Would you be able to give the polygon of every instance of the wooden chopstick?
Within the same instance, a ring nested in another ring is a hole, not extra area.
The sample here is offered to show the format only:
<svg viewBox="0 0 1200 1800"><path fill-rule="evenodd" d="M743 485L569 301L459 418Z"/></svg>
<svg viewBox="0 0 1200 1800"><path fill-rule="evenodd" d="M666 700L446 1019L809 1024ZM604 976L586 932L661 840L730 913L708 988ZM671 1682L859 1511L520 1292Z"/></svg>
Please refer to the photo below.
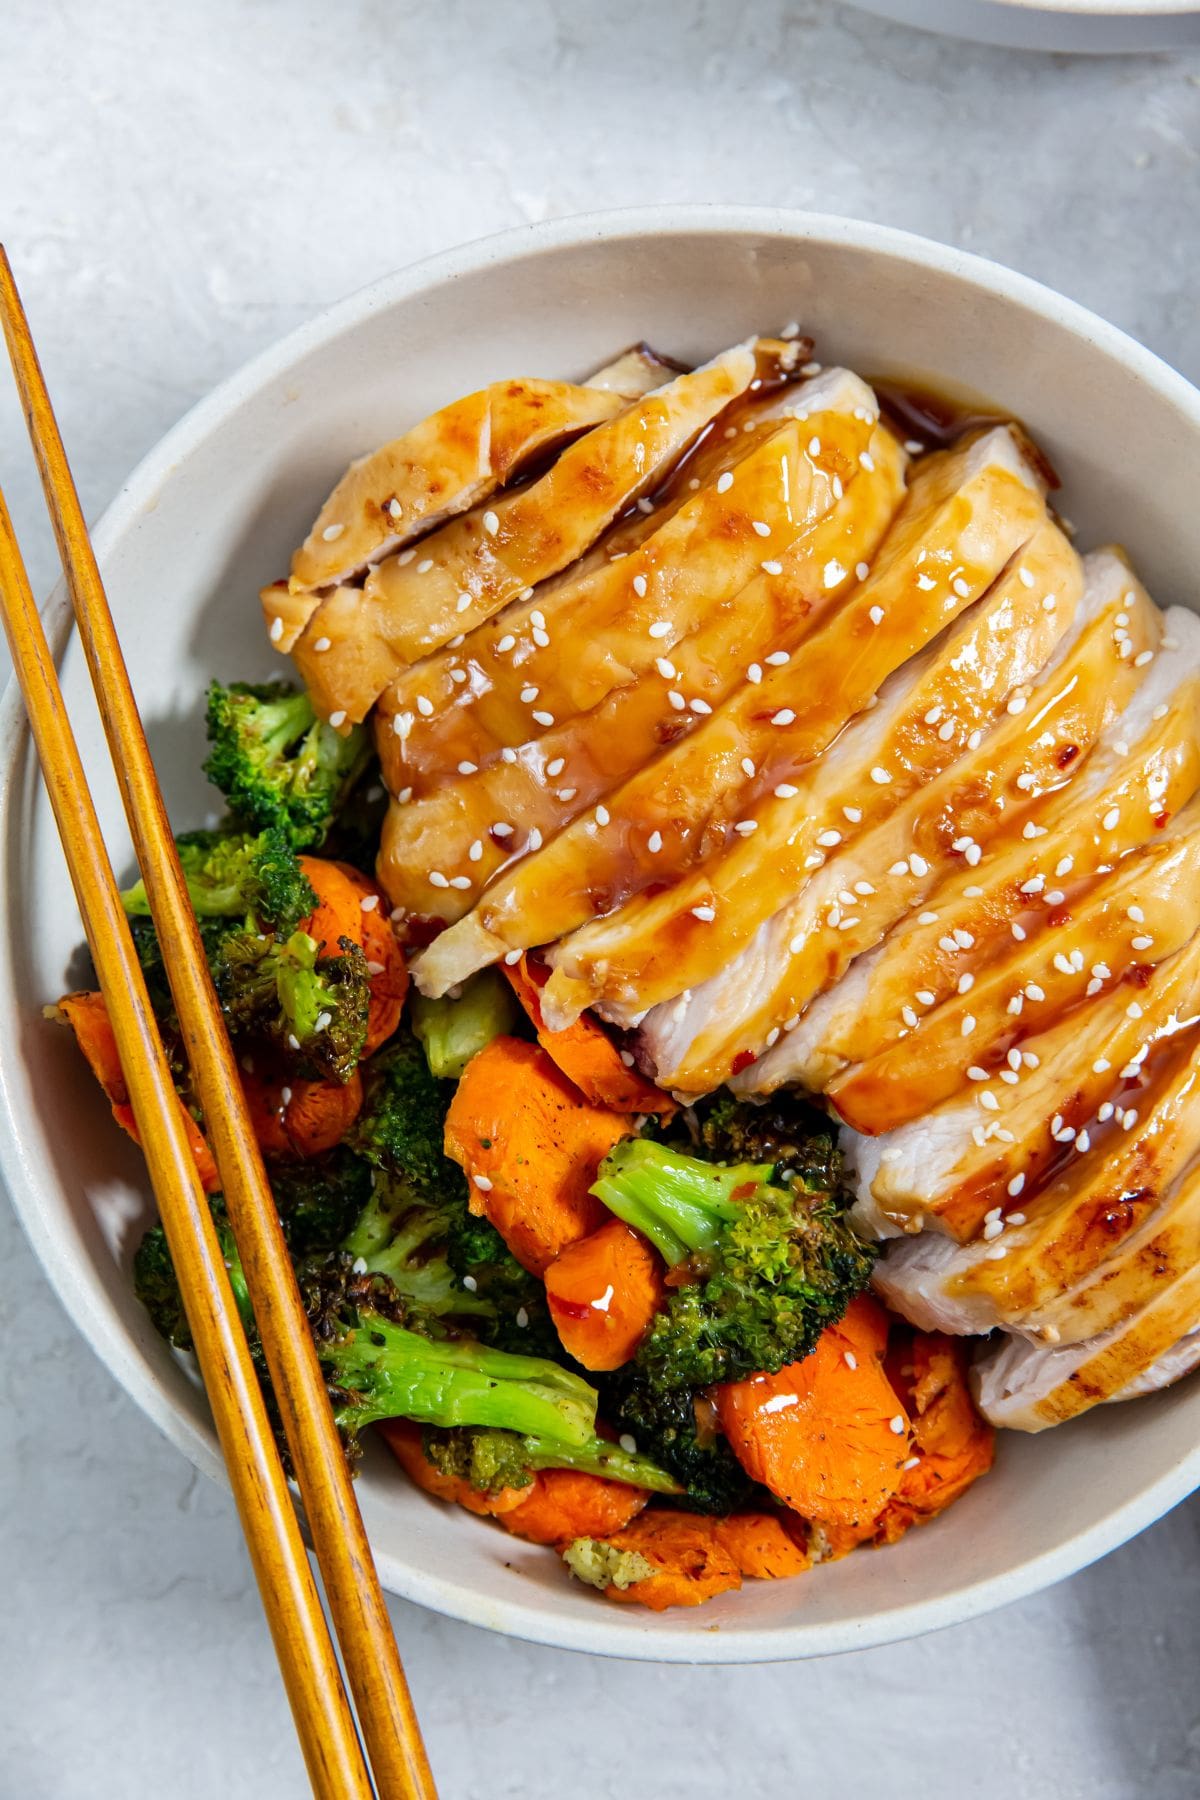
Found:
<svg viewBox="0 0 1200 1800"><path fill-rule="evenodd" d="M89 942L128 1083L136 1121L180 1284L198 1358L314 1791L329 1800L357 1799L372 1793L311 1569L225 1268L89 789L4 498L0 491L0 609Z"/></svg>
<svg viewBox="0 0 1200 1800"><path fill-rule="evenodd" d="M434 1783L305 1314L207 965L121 648L41 369L7 256L0 245L0 313L85 654L89 666L210 1140L344 1662L376 1783L383 1800L437 1800ZM62 714L61 693L37 689L39 707ZM101 931L116 935L109 913L100 920ZM113 990L110 999L121 1008L125 997ZM161 1111L157 1094L147 1113Z"/></svg>

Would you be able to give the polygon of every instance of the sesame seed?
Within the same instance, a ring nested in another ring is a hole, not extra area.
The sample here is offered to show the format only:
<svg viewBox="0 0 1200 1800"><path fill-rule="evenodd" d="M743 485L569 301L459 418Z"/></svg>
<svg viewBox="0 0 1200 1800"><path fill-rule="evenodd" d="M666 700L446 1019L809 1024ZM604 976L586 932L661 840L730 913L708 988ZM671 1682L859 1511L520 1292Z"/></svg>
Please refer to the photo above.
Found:
<svg viewBox="0 0 1200 1800"><path fill-rule="evenodd" d="M427 717L432 716L434 709L433 703L424 695L418 695L416 701L416 706L418 711L422 716Z"/></svg>
<svg viewBox="0 0 1200 1800"><path fill-rule="evenodd" d="M284 631L284 623L282 617L277 617L272 620L269 633L272 642L278 642L282 636Z"/></svg>
<svg viewBox="0 0 1200 1800"><path fill-rule="evenodd" d="M544 649L550 646L550 638L548 634L544 629L538 628L534 628L532 635L534 643L540 648Z"/></svg>
<svg viewBox="0 0 1200 1800"><path fill-rule="evenodd" d="M744 757L741 761L740 765L743 772L748 778L754 778L756 771L755 763L748 757Z"/></svg>
<svg viewBox="0 0 1200 1800"><path fill-rule="evenodd" d="M923 573L918 575L916 585L923 591L928 591L933 589L936 584L933 578L927 574Z"/></svg>
<svg viewBox="0 0 1200 1800"><path fill-rule="evenodd" d="M764 538L771 535L771 528L769 524L760 520L754 520L752 523L752 528L757 535Z"/></svg>
<svg viewBox="0 0 1200 1800"><path fill-rule="evenodd" d="M1003 1244L993 1244L985 1253L985 1258L990 1261L996 1261L1004 1259L1007 1254L1007 1247Z"/></svg>
<svg viewBox="0 0 1200 1800"><path fill-rule="evenodd" d="M502 761L511 765L516 763L517 759L517 753L515 749L505 745L500 752Z"/></svg>
<svg viewBox="0 0 1200 1800"><path fill-rule="evenodd" d="M835 587L846 578L847 571L835 557L829 560L824 566L823 575L823 583L827 590Z"/></svg>
<svg viewBox="0 0 1200 1800"><path fill-rule="evenodd" d="M345 711L339 709L329 715L329 725L335 729L340 728L346 721L347 715Z"/></svg>
<svg viewBox="0 0 1200 1800"><path fill-rule="evenodd" d="M873 472L875 468L875 463L873 458L869 451L865 450L859 454L859 461L861 468L868 472Z"/></svg>
<svg viewBox="0 0 1200 1800"><path fill-rule="evenodd" d="M529 851L535 851L541 848L543 841L542 833L536 826L529 832L525 849Z"/></svg>
<svg viewBox="0 0 1200 1800"><path fill-rule="evenodd" d="M510 651L515 647L516 639L511 633L506 633L497 643L495 648L498 653L506 653Z"/></svg>
<svg viewBox="0 0 1200 1800"><path fill-rule="evenodd" d="M653 639L660 639L666 637L671 631L670 620L659 620L652 623L648 628L648 634Z"/></svg>
<svg viewBox="0 0 1200 1800"><path fill-rule="evenodd" d="M523 704L531 704L537 700L540 691L537 686L527 685L520 692L520 699Z"/></svg>
<svg viewBox="0 0 1200 1800"><path fill-rule="evenodd" d="M982 1234L983 1238L987 1241L993 1240L1002 1234L1005 1228L1002 1219L991 1219L985 1223Z"/></svg>
<svg viewBox="0 0 1200 1800"><path fill-rule="evenodd" d="M477 862L482 859L483 849L482 840L476 839L472 843L469 849L468 854L469 860L473 862Z"/></svg>
<svg viewBox="0 0 1200 1800"><path fill-rule="evenodd" d="M662 832L656 829L651 835L648 841L648 850L653 854L660 853L663 843Z"/></svg>
<svg viewBox="0 0 1200 1800"><path fill-rule="evenodd" d="M967 598L970 594L971 590L969 585L963 577L959 577L954 579L951 585L956 596L960 598Z"/></svg>
<svg viewBox="0 0 1200 1800"><path fill-rule="evenodd" d="M702 922L712 922L715 918L715 908L710 905L701 905L691 908L692 915Z"/></svg>
<svg viewBox="0 0 1200 1800"><path fill-rule="evenodd" d="M977 1082L985 1081L989 1079L989 1075L986 1069L978 1065L970 1065L967 1070L968 1079Z"/></svg>
<svg viewBox="0 0 1200 1800"><path fill-rule="evenodd" d="M876 625L880 624L884 617L884 609L876 604L870 607L868 615L872 623Z"/></svg>
<svg viewBox="0 0 1200 1800"><path fill-rule="evenodd" d="M911 1006L905 1005L901 1010L901 1014L904 1024L911 1029L916 1027L919 1021L916 1013Z"/></svg>
<svg viewBox="0 0 1200 1800"><path fill-rule="evenodd" d="M890 1420L890 1429L894 1435L903 1435L906 1430L906 1419L901 1415L897 1415Z"/></svg>
<svg viewBox="0 0 1200 1800"><path fill-rule="evenodd" d="M511 824L504 822L497 822L492 825L491 829L492 835L502 838L506 838L512 835L514 828Z"/></svg>
<svg viewBox="0 0 1200 1800"><path fill-rule="evenodd" d="M893 876L902 876L907 875L910 871L910 866L907 860L901 859L889 866L888 873Z"/></svg>
<svg viewBox="0 0 1200 1800"><path fill-rule="evenodd" d="M967 971L960 976L957 986L957 992L960 996L964 995L970 991L974 984L975 977L971 972Z"/></svg>
<svg viewBox="0 0 1200 1800"><path fill-rule="evenodd" d="M744 837L752 835L758 828L758 822L754 820L743 820L735 823L734 828L735 832Z"/></svg>
<svg viewBox="0 0 1200 1800"><path fill-rule="evenodd" d="M495 511L490 509L484 513L482 521L483 527L486 533L491 536L495 536L499 528L499 517Z"/></svg>
<svg viewBox="0 0 1200 1800"><path fill-rule="evenodd" d="M568 787L556 790L556 796L562 803L568 803L576 797L578 790L573 787Z"/></svg>
<svg viewBox="0 0 1200 1800"><path fill-rule="evenodd" d="M684 710L687 704L683 695L676 690L673 689L668 692L667 698L671 707L676 710Z"/></svg>
<svg viewBox="0 0 1200 1800"><path fill-rule="evenodd" d="M961 1035L965 1037L971 1035L975 1029L976 1025L976 1020L974 1016L970 1014L965 1014L961 1023Z"/></svg>
<svg viewBox="0 0 1200 1800"><path fill-rule="evenodd" d="M1142 934L1131 939L1131 948L1136 951L1140 951L1148 949L1153 945L1154 940L1152 936Z"/></svg>
<svg viewBox="0 0 1200 1800"><path fill-rule="evenodd" d="M771 723L776 726L787 727L795 721L795 712L789 708L782 708L772 716Z"/></svg>
<svg viewBox="0 0 1200 1800"><path fill-rule="evenodd" d="M1080 1153L1085 1153L1090 1147L1090 1137L1086 1129L1078 1133L1075 1142L1075 1150Z"/></svg>
<svg viewBox="0 0 1200 1800"><path fill-rule="evenodd" d="M816 841L821 847L832 848L842 841L842 835L838 830L828 829L818 834Z"/></svg>
<svg viewBox="0 0 1200 1800"><path fill-rule="evenodd" d="M608 825L610 821L610 815L608 809L601 804L596 807L595 812L595 818L597 823L603 827Z"/></svg>
<svg viewBox="0 0 1200 1800"><path fill-rule="evenodd" d="M799 790L793 785L786 783L781 783L775 787L774 792L775 797L787 799L795 797Z"/></svg>
<svg viewBox="0 0 1200 1800"><path fill-rule="evenodd" d="M459 774L468 775L476 773L478 766L474 763L468 760L462 760L457 766Z"/></svg>
<svg viewBox="0 0 1200 1800"><path fill-rule="evenodd" d="M936 994L931 990L926 989L924 990L917 990L915 997L921 1004L927 1007L934 1005L936 1000Z"/></svg>
<svg viewBox="0 0 1200 1800"><path fill-rule="evenodd" d="M313 648L314 652L322 653L328 651L331 647L331 639L327 636L323 636L315 641Z"/></svg>
<svg viewBox="0 0 1200 1800"><path fill-rule="evenodd" d="M852 1351L847 1350L843 1354L843 1359L847 1367L852 1371L857 1370L857 1359Z"/></svg>
<svg viewBox="0 0 1200 1800"><path fill-rule="evenodd" d="M1154 659L1154 652L1148 649L1139 653L1134 659L1134 667L1139 668L1147 665Z"/></svg>
<svg viewBox="0 0 1200 1800"><path fill-rule="evenodd" d="M919 878L923 877L929 872L929 866L926 860L916 852L909 857L909 865L913 874Z"/></svg>
<svg viewBox="0 0 1200 1800"><path fill-rule="evenodd" d="M322 535L323 540L327 542L334 542L342 536L345 530L344 523L335 523L323 528Z"/></svg>
<svg viewBox="0 0 1200 1800"><path fill-rule="evenodd" d="M1132 1109L1128 1109L1125 1113L1122 1122L1123 1129L1127 1132L1133 1129L1138 1120L1138 1114L1136 1110Z"/></svg>
<svg viewBox="0 0 1200 1800"><path fill-rule="evenodd" d="M689 703L689 708L693 713L701 716L710 715L712 711L711 705L702 699L697 697L692 699Z"/></svg>
<svg viewBox="0 0 1200 1800"><path fill-rule="evenodd" d="M874 766L870 772L871 780L878 785L886 785L891 783L892 777L888 771L879 766Z"/></svg>
<svg viewBox="0 0 1200 1800"><path fill-rule="evenodd" d="M645 575L639 573L633 577L632 584L635 593L640 597L644 597L647 591L647 583Z"/></svg>
<svg viewBox="0 0 1200 1800"><path fill-rule="evenodd" d="M448 888L449 884L448 878L440 871L434 870L429 873L428 877L429 883L437 888Z"/></svg>
<svg viewBox="0 0 1200 1800"><path fill-rule="evenodd" d="M534 710L531 715L533 721L543 728L549 728L553 726L555 722L554 715L545 710Z"/></svg>
<svg viewBox="0 0 1200 1800"><path fill-rule="evenodd" d="M675 667L668 658L658 657L655 663L656 670L664 680L673 680L676 675Z"/></svg>
<svg viewBox="0 0 1200 1800"><path fill-rule="evenodd" d="M732 487L734 479L733 474L727 471L719 475L716 485L716 489L718 493L723 494Z"/></svg>
<svg viewBox="0 0 1200 1800"><path fill-rule="evenodd" d="M776 560L769 560L761 563L761 570L769 576L775 577L782 574L782 563Z"/></svg>
<svg viewBox="0 0 1200 1800"><path fill-rule="evenodd" d="M747 670L747 679L753 684L757 684L761 682L762 678L762 670L760 665L756 663L752 663Z"/></svg>
<svg viewBox="0 0 1200 1800"><path fill-rule="evenodd" d="M417 554L415 548L409 548L401 551L397 558L397 563L401 566L405 566L411 563L415 558Z"/></svg>
<svg viewBox="0 0 1200 1800"><path fill-rule="evenodd" d="M842 810L845 818L851 823L856 824L861 822L862 816L861 809L850 806L843 806Z"/></svg>

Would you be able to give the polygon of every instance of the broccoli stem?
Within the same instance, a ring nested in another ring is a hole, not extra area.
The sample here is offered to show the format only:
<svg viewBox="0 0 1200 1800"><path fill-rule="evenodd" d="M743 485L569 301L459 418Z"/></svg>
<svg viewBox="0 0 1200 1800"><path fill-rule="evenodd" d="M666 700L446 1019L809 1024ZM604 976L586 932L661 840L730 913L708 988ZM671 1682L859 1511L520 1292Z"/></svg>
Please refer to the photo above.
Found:
<svg viewBox="0 0 1200 1800"><path fill-rule="evenodd" d="M499 971L488 968L465 981L458 996L431 999L414 992L409 999L412 1030L423 1046L430 1073L437 1078L459 1079L471 1059L497 1036L512 1031L520 1012L511 988Z"/></svg>
<svg viewBox="0 0 1200 1800"><path fill-rule="evenodd" d="M591 1190L611 1212L649 1239L673 1267L692 1254L715 1252L726 1225L740 1216L740 1199L770 1181L775 1165L746 1163L728 1167L706 1162L664 1145L643 1139L627 1139L618 1144L601 1165L599 1175Z"/></svg>
<svg viewBox="0 0 1200 1800"><path fill-rule="evenodd" d="M663 1494L678 1495L683 1491L681 1485L667 1472L645 1456L622 1449L619 1445L596 1436L579 1446L552 1444L543 1439L530 1436L522 1440L527 1466L532 1469L567 1469L584 1472Z"/></svg>
<svg viewBox="0 0 1200 1800"><path fill-rule="evenodd" d="M585 1381L547 1360L503 1353L472 1340L434 1341L363 1308L357 1328L318 1348L331 1382L342 1394L334 1400L338 1425L353 1435L367 1424L396 1416L443 1427L466 1425L494 1426L557 1443L583 1445L593 1436L598 1395Z"/></svg>

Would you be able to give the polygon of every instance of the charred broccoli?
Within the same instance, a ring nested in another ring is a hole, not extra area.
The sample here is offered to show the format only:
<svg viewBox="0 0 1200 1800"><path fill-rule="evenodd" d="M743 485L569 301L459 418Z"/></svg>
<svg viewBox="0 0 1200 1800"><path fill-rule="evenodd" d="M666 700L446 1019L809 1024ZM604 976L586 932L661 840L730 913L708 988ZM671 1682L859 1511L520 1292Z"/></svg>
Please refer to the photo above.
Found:
<svg viewBox="0 0 1200 1800"><path fill-rule="evenodd" d="M677 1282L638 1351L637 1362L655 1388L695 1388L757 1372L772 1372L809 1354L823 1329L841 1317L851 1298L867 1284L873 1263L873 1251L852 1232L836 1193L809 1191L800 1179L774 1180L776 1163L720 1165L642 1138L620 1142L605 1160L592 1190L616 1216L643 1233L663 1254Z"/></svg>
<svg viewBox="0 0 1200 1800"><path fill-rule="evenodd" d="M270 1182L288 1246L294 1259L302 1260L340 1249L359 1218L372 1201L372 1171L366 1163L340 1147L321 1159L271 1165Z"/></svg>
<svg viewBox="0 0 1200 1800"><path fill-rule="evenodd" d="M339 955L320 958L318 943L304 931L294 931L287 939L243 930L227 933L210 952L210 968L230 1033L235 1039L249 1036L275 1045L300 1075L346 1083L359 1062L366 1038L370 1000L370 975L363 949L347 937L338 939Z"/></svg>
<svg viewBox="0 0 1200 1800"><path fill-rule="evenodd" d="M597 1379L603 1416L633 1441L639 1454L647 1455L674 1478L682 1491L675 1505L702 1513L727 1514L747 1505L756 1489L717 1427L715 1409L705 1397L689 1388L664 1389L634 1362Z"/></svg>
<svg viewBox="0 0 1200 1800"><path fill-rule="evenodd" d="M367 729L357 725L344 737L317 717L308 694L283 681L259 685L236 683L226 687L214 681L207 695L207 732L212 747L204 771L226 797L234 814L256 828L278 828L296 850L322 846L343 800L370 760Z"/></svg>
<svg viewBox="0 0 1200 1800"><path fill-rule="evenodd" d="M423 1439L426 1456L444 1473L465 1479L477 1492L493 1494L507 1488L527 1487L540 1469L571 1469L665 1494L678 1495L680 1485L652 1460L595 1435L585 1443L571 1445L493 1428L462 1427L447 1431L427 1428Z"/></svg>

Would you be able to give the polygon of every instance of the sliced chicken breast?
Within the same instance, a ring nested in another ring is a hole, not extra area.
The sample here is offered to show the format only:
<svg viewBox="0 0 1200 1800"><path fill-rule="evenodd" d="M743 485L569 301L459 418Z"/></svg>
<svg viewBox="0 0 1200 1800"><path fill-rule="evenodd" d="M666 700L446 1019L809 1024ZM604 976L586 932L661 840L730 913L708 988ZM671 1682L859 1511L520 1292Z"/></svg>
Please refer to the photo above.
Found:
<svg viewBox="0 0 1200 1800"><path fill-rule="evenodd" d="M1021 1178L1033 1190L1063 1155L1088 1151L1092 1123L1103 1102L1122 1100L1132 1083L1142 1086L1142 1065L1152 1050L1191 1019L1200 995L1200 936L1184 949L1147 974L1140 969L1049 1027L1022 1040L1033 1061L1023 1061L1015 1086L996 1078L970 1084L970 1090L930 1110L922 1119L876 1138L848 1134L859 1196L855 1216L861 1228L886 1236L932 1224L962 1241L977 1233L994 1207L1004 1207L1011 1183Z"/></svg>
<svg viewBox="0 0 1200 1800"><path fill-rule="evenodd" d="M973 1079L1003 1071L1004 1060L1023 1037L1028 1014L1011 1012L1012 995L1034 986L1042 995L1036 1015L1040 1027L1078 1003L1082 992L1100 993L1129 971L1154 966L1182 948L1200 926L1200 806L1191 805L1182 816L1185 828L1125 856L1109 876L1073 885L1069 871L1060 877L1067 892L1061 915L1045 912L1029 915L1023 940L1010 939L977 973L967 967L959 978L957 992L919 1017L911 1007L916 1024L900 1019L901 1033L890 1047L836 1075L825 1090L841 1118L858 1130L876 1135L908 1123ZM957 961L963 947L958 939L946 938L947 954Z"/></svg>
<svg viewBox="0 0 1200 1800"><path fill-rule="evenodd" d="M1050 1343L1092 1334L1085 1325L1072 1331L1050 1315L1056 1297L1075 1289L1154 1215L1194 1155L1200 1136L1200 1072L1195 1065L1195 1032L1185 1030L1156 1057L1139 1093L1101 1104L1089 1129L1090 1148L1082 1155L1065 1145L1062 1172L1038 1189L1030 1191L1021 1175L985 1225L983 1235L962 1244L931 1230L891 1242L876 1268L875 1285L887 1304L923 1329L985 1334L1000 1327Z"/></svg>
<svg viewBox="0 0 1200 1800"><path fill-rule="evenodd" d="M1196 1326L1146 1370L1109 1398L1112 1403L1147 1395L1172 1385L1200 1366L1200 1324Z"/></svg>
<svg viewBox="0 0 1200 1800"><path fill-rule="evenodd" d="M850 723L827 755L798 773L791 795L761 801L750 811L754 832L732 842L669 890L637 896L620 910L581 929L553 951L554 973L542 997L548 1016L565 1025L584 1005L597 1003L620 1016L643 1010L735 967L738 951L764 921L795 900L817 869L901 808L906 797L934 780L980 740L1015 694L1023 705L1030 684L1072 621L1083 585L1078 560L1060 531L1048 522L1021 554L1020 571L1038 570L1038 586L1026 587L1015 564L933 646L901 667L885 684L874 708ZM734 1051L743 1047L740 1020L766 996L735 981ZM711 1013L704 1021L698 1064L721 1052L720 1025ZM692 910L716 893L719 897L720 933L704 930ZM662 1065L667 1082L691 1088L691 1073L677 1063ZM647 1022L646 1041L659 1051L654 1015ZM887 785L871 780L878 767L893 772ZM1042 603L1048 593L1057 601L1050 611Z"/></svg>
<svg viewBox="0 0 1200 1800"><path fill-rule="evenodd" d="M506 746L482 768L468 758L421 799L401 788L404 803L389 810L378 869L392 900L412 921L435 915L447 924L467 911L479 890L515 851L535 850L565 823L607 796L627 778L649 768L663 750L744 684L743 670L770 657L787 657L807 636L811 623L841 598L824 580L830 546L852 542L861 555L869 555L885 531L902 491L904 454L887 434L875 431L873 468L846 482L842 498L765 572L758 568L735 597L718 581L719 558L700 588L657 601L660 625L678 619L678 608L696 604L697 629L675 641L647 633L645 609L625 660L626 677L599 704L577 718L541 711L539 687L523 691L537 698L531 727L538 735L516 749ZM430 869L457 886L430 894ZM735 565L726 579L737 582L739 557L723 559ZM684 712L677 703L685 690L692 695ZM775 480L779 472L773 451L768 462Z"/></svg>
<svg viewBox="0 0 1200 1800"><path fill-rule="evenodd" d="M322 603L295 646L294 656L319 713L328 718L340 710L353 722L362 720L398 670L482 622L577 560L621 512L657 485L698 434L755 379L758 363L752 343L736 346L694 372L681 375L568 446L541 478L447 523L414 545L372 564L352 618Z"/></svg>
<svg viewBox="0 0 1200 1800"><path fill-rule="evenodd" d="M1200 1312L1200 1265L1199 1261L1175 1278L1165 1280L1152 1299L1131 1317L1098 1337L1076 1344L1048 1347L1010 1336L985 1353L971 1374L979 1408L994 1425L1035 1432L1083 1414L1095 1404L1141 1391L1151 1373L1193 1329ZM1188 1178L1193 1187L1200 1178L1195 1172Z"/></svg>
<svg viewBox="0 0 1200 1800"><path fill-rule="evenodd" d="M484 769L503 751L545 738L533 712L552 714L559 739L581 714L590 714L615 690L649 675L660 718L668 708L664 680L682 688L683 672L669 659L705 623L724 625L728 655L699 658L697 691L705 695L717 676L728 686L751 658L749 646L776 622L781 632L806 624L839 590L812 592L783 573L773 578L762 571L764 539L755 522L768 528L777 556L828 519L828 554L874 544L872 498L893 495L898 448L887 452L888 470L858 480L860 455L876 441L877 407L872 393L856 376L836 369L797 389L750 397L727 411L736 428L732 440L715 430L669 484L669 499L609 533L590 567L575 564L561 582L507 608L458 647L424 659L393 681L380 703L378 740L385 778L392 792L437 789L462 760ZM805 449L814 429L839 450L846 474L814 463ZM844 504L834 489L835 478L845 486ZM562 744L546 760L572 748ZM753 595L742 591L758 577Z"/></svg>
<svg viewBox="0 0 1200 1800"><path fill-rule="evenodd" d="M923 909L897 926L883 945L855 959L842 978L755 1064L734 1077L740 1090L768 1092L789 1079L822 1090L845 1065L875 1056L911 1028L905 1008L918 1016L955 992L964 973L972 972L1012 937L1024 942L1038 917L1062 908L1067 892L1058 882L1094 875L1158 833L1200 786L1200 686L1200 623L1185 613L1161 641L1169 647L1154 655L1158 616L1130 602L1130 642L1145 641L1145 648L1128 657L1110 655L1108 674L1098 687L1076 684L1070 696L1107 705L1134 690L1074 777L1044 795L1022 813L1013 808L1013 829L989 846L969 808L952 816L959 861L953 874L922 892ZM1071 735L1066 744L1045 746L1052 764L1070 749L1069 770L1079 766L1080 739ZM1031 714L1030 729L1043 736L1041 707ZM1021 1018L1026 1002L1013 996L1014 1015Z"/></svg>
<svg viewBox="0 0 1200 1800"><path fill-rule="evenodd" d="M294 557L287 589L292 598L347 583L424 532L487 498L533 461L619 413L628 404L624 395L611 389L534 379L498 381L448 405L388 444L353 463L324 504L308 536ZM262 596L268 629L275 647L286 652L294 646L301 609L276 610L275 588L267 588ZM282 633L273 628L276 617L285 619ZM320 603L314 597L306 620Z"/></svg>
<svg viewBox="0 0 1200 1800"><path fill-rule="evenodd" d="M932 456L919 468L908 497L869 574L805 645L804 654L749 679L715 714L549 844L493 884L476 909L420 955L413 969L424 991L438 993L508 951L551 942L653 882L666 879L708 855L745 821L747 808L762 795L789 784L802 766L825 749L848 719L863 708L891 673L978 598L1039 527L1045 515L1041 481L1025 460L1010 429L1001 427L959 450ZM824 571L831 586L847 577L841 565ZM820 462L821 445L814 437L809 452ZM880 769L885 784L894 772Z"/></svg>

